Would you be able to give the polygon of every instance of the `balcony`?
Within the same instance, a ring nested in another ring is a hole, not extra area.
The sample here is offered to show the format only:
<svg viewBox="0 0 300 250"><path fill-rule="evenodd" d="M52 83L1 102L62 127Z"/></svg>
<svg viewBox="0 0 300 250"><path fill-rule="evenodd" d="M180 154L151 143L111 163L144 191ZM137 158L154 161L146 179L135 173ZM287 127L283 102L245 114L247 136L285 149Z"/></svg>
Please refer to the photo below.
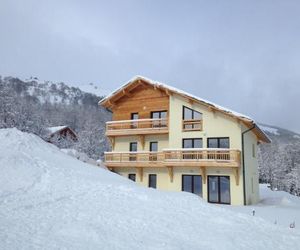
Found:
<svg viewBox="0 0 300 250"><path fill-rule="evenodd" d="M143 169L149 167L157 167L161 168L163 167L167 168L171 183L173 181L173 168L177 166L180 167L198 167L203 179L203 183L206 184L206 170L210 167L227 167L232 169L236 181L236 185L239 185L239 176L241 160L240 157L240 151L231 149L167 149L160 152L105 152L105 166L112 170L115 167L122 167L126 168L131 167L137 168L136 169L141 182L143 179Z"/></svg>
<svg viewBox="0 0 300 250"><path fill-rule="evenodd" d="M202 131L203 129L202 120L198 119L194 119L190 120L183 120L182 123L182 130L183 132L192 131Z"/></svg>
<svg viewBox="0 0 300 250"><path fill-rule="evenodd" d="M167 149L160 152L105 152L105 165L108 167L173 167L177 166L184 167L232 167L236 168L240 167L240 150L222 149Z"/></svg>
<svg viewBox="0 0 300 250"><path fill-rule="evenodd" d="M136 135L158 134L167 134L169 131L168 124L168 120L167 118L164 118L160 119L144 119L130 120L114 121L110 121L106 123L106 135L109 136L115 136Z"/></svg>

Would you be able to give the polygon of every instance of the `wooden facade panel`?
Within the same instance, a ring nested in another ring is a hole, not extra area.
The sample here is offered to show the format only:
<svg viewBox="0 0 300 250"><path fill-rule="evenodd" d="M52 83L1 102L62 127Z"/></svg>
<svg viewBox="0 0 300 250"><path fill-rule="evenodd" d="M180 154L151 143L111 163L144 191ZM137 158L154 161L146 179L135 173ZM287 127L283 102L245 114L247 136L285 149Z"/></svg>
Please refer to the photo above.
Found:
<svg viewBox="0 0 300 250"><path fill-rule="evenodd" d="M112 109L113 113L113 121L120 120L131 120L131 113L139 113L139 119L144 119L151 118L151 111L158 111L169 110L169 96L165 92L158 89L154 89L154 88L148 85L140 85L133 90L129 94L124 96L117 101Z"/></svg>

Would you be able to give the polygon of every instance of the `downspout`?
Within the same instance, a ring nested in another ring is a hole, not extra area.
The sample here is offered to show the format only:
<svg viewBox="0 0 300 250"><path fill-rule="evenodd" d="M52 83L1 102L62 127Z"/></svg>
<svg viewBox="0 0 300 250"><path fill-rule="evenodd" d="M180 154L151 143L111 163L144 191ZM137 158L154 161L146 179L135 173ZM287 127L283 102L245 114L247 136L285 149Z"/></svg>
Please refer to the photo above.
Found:
<svg viewBox="0 0 300 250"><path fill-rule="evenodd" d="M245 176L245 165L244 148L244 135L249 132L253 130L255 127L256 129L256 125L254 124L251 128L243 132L242 133L242 164L243 170L242 168L243 176L243 191L244 205L246 205L246 193Z"/></svg>

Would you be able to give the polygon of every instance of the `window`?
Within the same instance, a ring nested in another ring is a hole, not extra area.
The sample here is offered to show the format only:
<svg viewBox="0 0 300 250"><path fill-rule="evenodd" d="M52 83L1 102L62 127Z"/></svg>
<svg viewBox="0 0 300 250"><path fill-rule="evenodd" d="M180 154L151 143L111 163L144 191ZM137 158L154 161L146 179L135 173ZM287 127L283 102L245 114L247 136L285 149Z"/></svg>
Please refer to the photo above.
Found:
<svg viewBox="0 0 300 250"><path fill-rule="evenodd" d="M137 142L130 142L130 144L129 151L132 152L136 152L137 150ZM129 156L129 161L136 161L137 159L136 153L130 153Z"/></svg>
<svg viewBox="0 0 300 250"><path fill-rule="evenodd" d="M185 148L202 148L202 138L192 138L190 139L183 139L183 142L182 147Z"/></svg>
<svg viewBox="0 0 300 250"><path fill-rule="evenodd" d="M154 188L156 188L157 182L157 178L156 174L149 174L149 187Z"/></svg>
<svg viewBox="0 0 300 250"><path fill-rule="evenodd" d="M184 131L195 130L202 130L202 114L199 112L184 106L183 107L183 118L182 116L183 122L183 129Z"/></svg>
<svg viewBox="0 0 300 250"><path fill-rule="evenodd" d="M198 175L182 175L182 191L189 192L199 195L201 198L202 196L202 176Z"/></svg>
<svg viewBox="0 0 300 250"><path fill-rule="evenodd" d="M154 119L161 119L163 120L154 121L153 123L153 127L166 127L167 125L166 119L167 117L167 111L155 111L151 112L151 118Z"/></svg>
<svg viewBox="0 0 300 250"><path fill-rule="evenodd" d="M228 176L208 176L208 201L212 203L230 204L230 177Z"/></svg>
<svg viewBox="0 0 300 250"><path fill-rule="evenodd" d="M158 150L158 142L150 142L150 152L157 152ZM157 153L150 153L150 155L149 160L152 161L157 161Z"/></svg>
<svg viewBox="0 0 300 250"><path fill-rule="evenodd" d="M135 181L136 181L136 174L129 174L128 177L130 180Z"/></svg>
<svg viewBox="0 0 300 250"><path fill-rule="evenodd" d="M229 138L227 137L223 138L208 138L207 141L207 147L210 148L230 148Z"/></svg>
<svg viewBox="0 0 300 250"><path fill-rule="evenodd" d="M138 113L131 113L131 120L135 120L139 119L139 117Z"/></svg>
<svg viewBox="0 0 300 250"><path fill-rule="evenodd" d="M138 120L139 118L139 117L138 113L131 113L131 120ZM131 122L131 128L138 128L138 123L136 122Z"/></svg>
<svg viewBox="0 0 300 250"><path fill-rule="evenodd" d="M182 143L182 147L185 148L202 148L202 139L200 138L193 138L189 139L183 139ZM202 157L202 152L196 151L184 151L183 154L183 159L201 159Z"/></svg>

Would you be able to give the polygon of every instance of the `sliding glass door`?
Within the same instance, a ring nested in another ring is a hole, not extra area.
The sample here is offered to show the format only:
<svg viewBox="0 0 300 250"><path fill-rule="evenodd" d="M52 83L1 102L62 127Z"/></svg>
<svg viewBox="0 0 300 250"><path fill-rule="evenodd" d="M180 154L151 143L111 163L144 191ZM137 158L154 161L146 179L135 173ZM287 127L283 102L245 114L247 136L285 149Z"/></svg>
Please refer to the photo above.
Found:
<svg viewBox="0 0 300 250"><path fill-rule="evenodd" d="M228 176L208 176L208 201L212 203L229 204L230 204L230 177Z"/></svg>
<svg viewBox="0 0 300 250"><path fill-rule="evenodd" d="M182 175L182 191L189 192L196 194L202 197L202 176L198 175Z"/></svg>

